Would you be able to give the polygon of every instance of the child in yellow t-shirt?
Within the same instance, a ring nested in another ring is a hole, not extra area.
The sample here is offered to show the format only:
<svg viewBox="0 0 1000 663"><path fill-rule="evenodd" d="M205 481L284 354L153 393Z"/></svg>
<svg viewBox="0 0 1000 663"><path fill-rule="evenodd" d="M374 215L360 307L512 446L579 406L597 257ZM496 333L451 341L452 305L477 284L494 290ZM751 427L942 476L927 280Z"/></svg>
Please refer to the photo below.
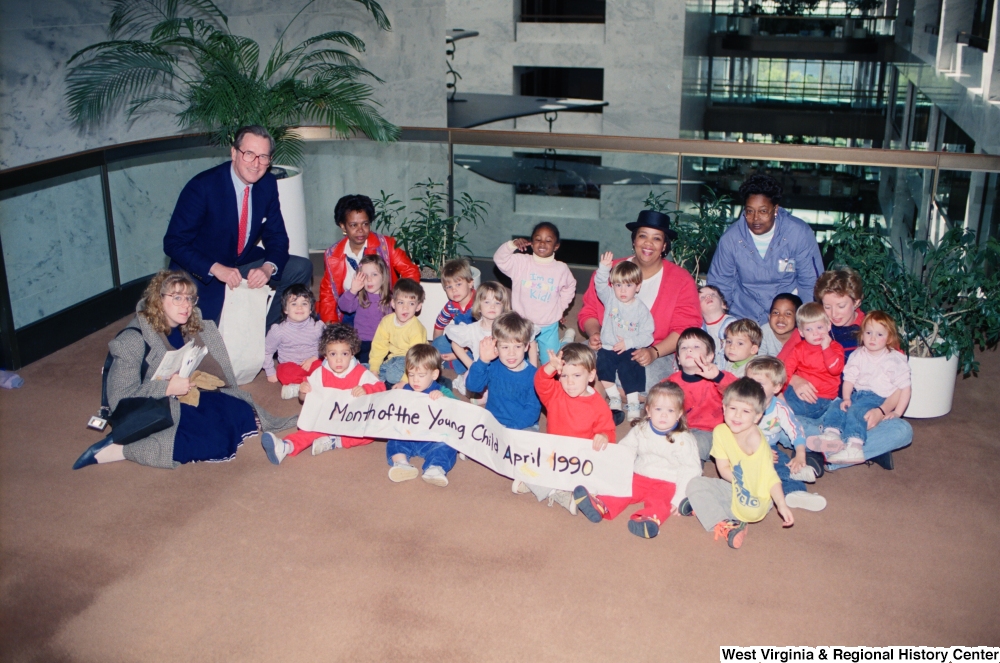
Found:
<svg viewBox="0 0 1000 663"><path fill-rule="evenodd" d="M772 501L783 521L783 527L792 527L795 519L786 503L779 478L775 470L771 449L757 425L763 415L767 398L760 384L750 378L740 378L726 388L723 395L724 423L714 428L711 455L715 460L720 479L701 476L691 480L687 488L687 498L678 505L678 512L684 516L696 515L707 531L715 530L715 538L725 537L730 547L736 549L742 545L748 523L761 521L770 509Z"/></svg>
<svg viewBox="0 0 1000 663"><path fill-rule="evenodd" d="M370 371L389 386L406 381L405 358L407 351L413 346L427 342L427 332L417 317L424 300L424 292L420 284L410 279L400 279L393 288L391 303L394 312L384 317L377 327L372 341L370 355Z"/></svg>

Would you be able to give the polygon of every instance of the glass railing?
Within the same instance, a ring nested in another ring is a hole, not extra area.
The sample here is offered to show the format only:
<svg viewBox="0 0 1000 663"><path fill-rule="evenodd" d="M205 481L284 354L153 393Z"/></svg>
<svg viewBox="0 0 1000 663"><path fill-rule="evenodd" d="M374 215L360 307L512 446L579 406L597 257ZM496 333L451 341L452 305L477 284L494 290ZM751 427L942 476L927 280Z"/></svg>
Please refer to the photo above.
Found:
<svg viewBox="0 0 1000 663"><path fill-rule="evenodd" d="M933 237L949 226L964 225L986 237L1000 234L1000 157L977 155L809 146L479 130L405 129L401 142L386 145L364 140L333 140L328 129L305 127L304 188L309 248L320 252L343 237L333 221L333 207L341 195L360 192L377 199L382 191L408 205L408 215L416 212L414 185L432 180L452 199L467 195L488 204L486 220L477 228L465 228L468 254L489 257L501 242L526 233L540 220L555 222L574 251L573 263L594 265L600 252L629 253L629 233L623 228L644 206L651 193L670 209L690 212L710 188L716 195L736 198L739 185L750 173L765 171L780 179L786 191L784 206L811 223L821 242L844 217L862 215L897 237ZM8 368L29 363L129 314L149 276L167 264L161 241L180 190L194 174L229 158L226 150L205 146L203 137L185 137L121 146L0 172L0 240L3 263L0 270L0 360Z"/></svg>

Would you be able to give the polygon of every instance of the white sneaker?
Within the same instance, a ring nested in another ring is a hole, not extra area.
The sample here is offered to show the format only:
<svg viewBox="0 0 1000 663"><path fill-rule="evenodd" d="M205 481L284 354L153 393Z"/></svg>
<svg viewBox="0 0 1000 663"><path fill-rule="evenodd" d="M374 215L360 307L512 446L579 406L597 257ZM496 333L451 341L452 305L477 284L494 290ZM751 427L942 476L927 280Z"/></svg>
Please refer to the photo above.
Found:
<svg viewBox="0 0 1000 663"><path fill-rule="evenodd" d="M261 437L262 446L270 462L275 465L279 465L287 455L286 444L282 439L269 432L265 432Z"/></svg>
<svg viewBox="0 0 1000 663"><path fill-rule="evenodd" d="M451 389L455 393L460 394L464 396L469 396L465 387L465 381L466 373L462 373L464 374L459 375L453 379Z"/></svg>
<svg viewBox="0 0 1000 663"><path fill-rule="evenodd" d="M289 384L282 386L281 394L281 398L287 400L297 398L299 394L300 384Z"/></svg>
<svg viewBox="0 0 1000 663"><path fill-rule="evenodd" d="M790 473L790 479L808 483L815 483L817 477L816 476L815 471L810 465L806 465L801 469L794 473Z"/></svg>
<svg viewBox="0 0 1000 663"><path fill-rule="evenodd" d="M428 483L440 487L446 487L448 484L448 480L446 474L442 468L438 466L430 466L423 473L421 478Z"/></svg>
<svg viewBox="0 0 1000 663"><path fill-rule="evenodd" d="M865 461L863 447L859 445L852 444L846 446L839 452L826 456L827 463L843 465L858 464Z"/></svg>
<svg viewBox="0 0 1000 663"><path fill-rule="evenodd" d="M611 410L622 410L622 401L620 397L616 396L609 396L608 405Z"/></svg>
<svg viewBox="0 0 1000 663"><path fill-rule="evenodd" d="M628 422L632 422L637 420L641 418L641 409L640 404L636 403L628 403L626 407L626 417Z"/></svg>
<svg viewBox="0 0 1000 663"><path fill-rule="evenodd" d="M338 448L340 444L340 440L339 436L325 436L315 440L313 443L311 452L313 456Z"/></svg>
<svg viewBox="0 0 1000 663"><path fill-rule="evenodd" d="M560 338L561 344L567 344L575 342L576 333L574 329L567 327L563 332Z"/></svg>
<svg viewBox="0 0 1000 663"><path fill-rule="evenodd" d="M458 457L459 460L466 461L468 460L467 456L463 453L459 453L457 457Z"/></svg>
<svg viewBox="0 0 1000 663"><path fill-rule="evenodd" d="M803 491L794 491L785 496L786 503L790 508L794 508L812 511L821 511L826 508L827 503L826 499L820 495Z"/></svg>
<svg viewBox="0 0 1000 663"><path fill-rule="evenodd" d="M567 509L572 516L577 515L577 505L572 493L573 492L562 490L554 490L548 497L548 506L551 507L555 503Z"/></svg>
<svg viewBox="0 0 1000 663"><path fill-rule="evenodd" d="M514 479L511 486L512 493L517 494L525 494L531 492L530 488L522 481L518 479Z"/></svg>
<svg viewBox="0 0 1000 663"><path fill-rule="evenodd" d="M393 466L388 472L388 476L390 480L397 483L414 479L419 475L419 471L413 466L405 462L395 462Z"/></svg>

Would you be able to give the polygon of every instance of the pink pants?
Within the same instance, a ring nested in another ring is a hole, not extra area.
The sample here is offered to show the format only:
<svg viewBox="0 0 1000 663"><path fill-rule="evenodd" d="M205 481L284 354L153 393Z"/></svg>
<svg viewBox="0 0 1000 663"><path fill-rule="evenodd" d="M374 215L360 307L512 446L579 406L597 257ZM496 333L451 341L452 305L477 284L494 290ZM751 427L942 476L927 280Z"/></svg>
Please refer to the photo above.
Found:
<svg viewBox="0 0 1000 663"><path fill-rule="evenodd" d="M598 496L608 510L604 518L609 520L614 518L632 504L644 503L643 508L637 511L631 516L632 521L642 518L652 518L660 525L669 517L671 510L671 502L676 491L676 484L639 475L633 474L632 496L628 497Z"/></svg>
<svg viewBox="0 0 1000 663"><path fill-rule="evenodd" d="M313 372L322 366L322 359L317 359L310 367L308 371L302 368L301 365L290 362L277 364L276 375L280 384L284 385L295 384L300 384L305 381Z"/></svg>
<svg viewBox="0 0 1000 663"><path fill-rule="evenodd" d="M289 454L291 457L297 455L304 450L309 448L315 440L329 434L316 432L302 431L301 430L284 438L284 441L291 443L294 449ZM340 436L343 448L348 448L370 444L374 440L366 438L356 438L344 436Z"/></svg>

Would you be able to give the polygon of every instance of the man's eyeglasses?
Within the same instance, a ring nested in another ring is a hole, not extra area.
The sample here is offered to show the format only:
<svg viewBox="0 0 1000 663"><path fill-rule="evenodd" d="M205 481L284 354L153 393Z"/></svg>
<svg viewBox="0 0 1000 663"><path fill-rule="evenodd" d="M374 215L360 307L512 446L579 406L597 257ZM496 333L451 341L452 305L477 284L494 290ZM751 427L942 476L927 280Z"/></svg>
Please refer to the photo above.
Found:
<svg viewBox="0 0 1000 663"><path fill-rule="evenodd" d="M252 163L257 159L262 166L267 166L271 161L271 155L259 155L249 151L245 151L238 148L234 148L242 154L242 161L246 163Z"/></svg>
<svg viewBox="0 0 1000 663"><path fill-rule="evenodd" d="M175 305L180 306L186 303L194 307L198 302L198 296L175 294L171 295L163 295L163 297L171 300Z"/></svg>

